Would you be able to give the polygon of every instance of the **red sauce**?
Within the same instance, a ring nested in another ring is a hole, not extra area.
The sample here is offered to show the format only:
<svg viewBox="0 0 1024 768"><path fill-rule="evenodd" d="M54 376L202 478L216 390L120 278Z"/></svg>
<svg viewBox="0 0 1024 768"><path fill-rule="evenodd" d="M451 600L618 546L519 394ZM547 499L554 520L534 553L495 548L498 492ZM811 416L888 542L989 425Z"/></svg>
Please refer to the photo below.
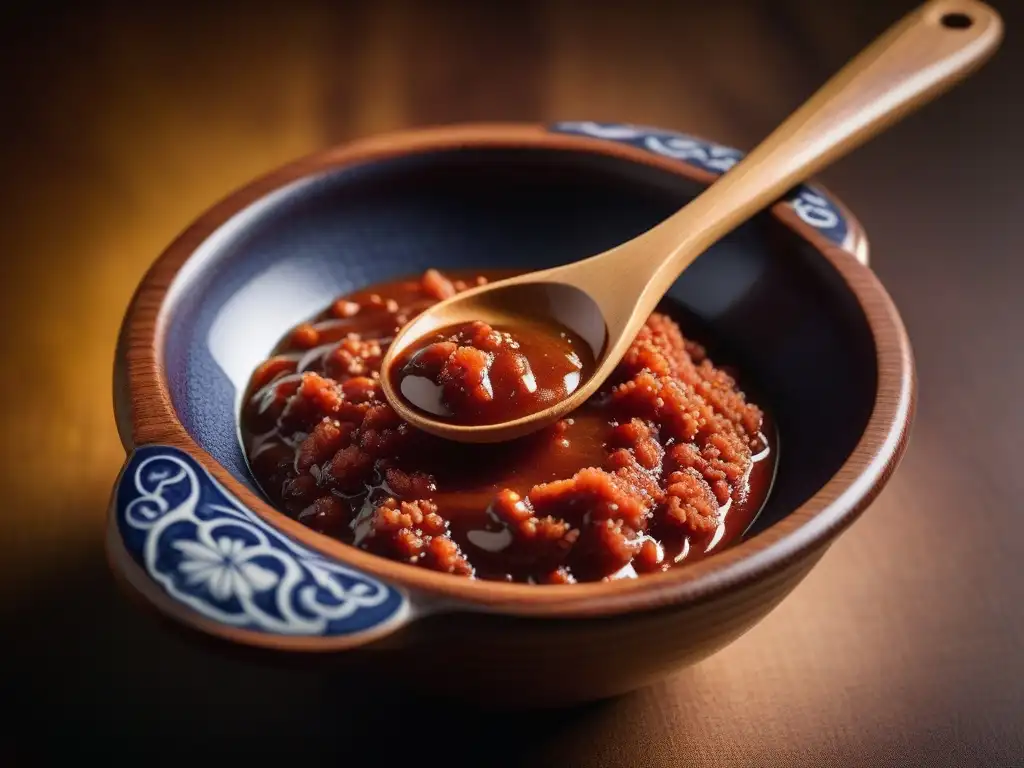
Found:
<svg viewBox="0 0 1024 768"><path fill-rule="evenodd" d="M392 365L394 389L413 407L435 418L465 425L491 424L513 420L538 412L566 398L594 371L594 357L589 345L568 328L519 320L513 328L493 327L481 320L442 328L413 342Z"/></svg>
<svg viewBox="0 0 1024 768"><path fill-rule="evenodd" d="M426 307L488 277L450 279L431 269L421 278L377 285L341 298L318 317L293 329L252 376L241 416L244 447L254 476L276 507L314 529L384 557L467 577L537 583L567 583L637 576L696 560L739 539L763 504L771 482L774 461L773 432L762 411L747 400L732 376L711 362L702 346L683 337L676 322L665 314L653 313L609 381L582 406L553 426L514 441L498 444L460 444L427 435L401 420L384 400L379 381L380 360L397 330ZM472 339L483 328L444 329L443 338L457 335L456 348L481 349ZM539 382L536 350L516 326L513 334ZM523 375L501 375L492 392L514 392ZM568 361L567 350L586 348L575 339L556 349ZM435 342L433 338L417 346L408 361Z"/></svg>

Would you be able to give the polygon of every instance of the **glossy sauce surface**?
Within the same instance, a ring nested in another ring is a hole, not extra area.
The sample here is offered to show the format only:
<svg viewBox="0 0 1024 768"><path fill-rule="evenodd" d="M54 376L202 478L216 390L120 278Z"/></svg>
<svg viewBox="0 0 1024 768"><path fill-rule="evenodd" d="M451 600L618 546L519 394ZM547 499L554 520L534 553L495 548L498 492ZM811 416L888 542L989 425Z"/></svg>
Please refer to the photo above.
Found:
<svg viewBox="0 0 1024 768"><path fill-rule="evenodd" d="M394 363L390 371L395 389L408 404L436 419L466 425L492 424L515 420L540 411L566 398L594 371L594 358L589 346L575 332L554 323L542 323L520 320L513 325L493 327L482 321L464 323L443 328L414 341Z"/></svg>
<svg viewBox="0 0 1024 768"><path fill-rule="evenodd" d="M378 371L388 344L400 327L429 305L481 280L504 278L508 273L443 276L432 270L422 277L376 285L339 299L313 320L294 328L253 375L241 413L244 448L255 477L275 507L317 530L385 557L462 576L534 583L558 583L634 577L702 558L740 538L764 502L774 473L774 432L759 408L748 403L731 376L708 360L702 347L682 337L675 322L664 314L653 314L610 380L580 408L555 425L514 441L498 444L459 444L420 432L398 418L381 394Z"/></svg>

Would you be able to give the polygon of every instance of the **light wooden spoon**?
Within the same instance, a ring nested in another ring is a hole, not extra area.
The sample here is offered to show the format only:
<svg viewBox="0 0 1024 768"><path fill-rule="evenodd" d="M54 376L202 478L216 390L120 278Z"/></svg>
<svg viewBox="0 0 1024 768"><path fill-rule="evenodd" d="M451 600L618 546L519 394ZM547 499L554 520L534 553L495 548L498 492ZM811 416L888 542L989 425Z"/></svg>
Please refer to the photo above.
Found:
<svg viewBox="0 0 1024 768"><path fill-rule="evenodd" d="M688 205L650 230L617 247L584 260L474 288L434 305L403 328L391 344L382 366L382 390L399 415L414 426L444 438L464 442L495 442L513 439L553 423L588 399L611 373L645 321L682 271L712 244L805 179L955 84L987 59L1002 41L1002 22L996 11L976 0L933 0L901 20L849 63L754 150ZM593 374L565 399L531 415L501 423L467 426L436 419L407 405L395 390L389 367L409 344L440 327L481 319L495 326L513 326L520 318L551 319L577 332L593 349L597 363Z"/></svg>

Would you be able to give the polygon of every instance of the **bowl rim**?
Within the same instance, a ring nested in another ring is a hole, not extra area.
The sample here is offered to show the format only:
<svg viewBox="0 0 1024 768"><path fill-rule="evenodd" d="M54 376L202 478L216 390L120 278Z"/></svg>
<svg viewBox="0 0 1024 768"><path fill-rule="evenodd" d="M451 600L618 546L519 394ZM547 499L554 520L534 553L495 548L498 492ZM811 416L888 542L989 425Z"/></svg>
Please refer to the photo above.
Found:
<svg viewBox="0 0 1024 768"><path fill-rule="evenodd" d="M567 618L604 616L696 602L746 586L824 548L860 516L885 485L905 453L916 402L916 377L910 341L894 304L875 274L861 262L868 250L862 228L846 207L829 195L848 221L853 237L847 247L839 247L802 220L784 201L772 206L771 214L813 246L834 268L861 307L873 337L878 375L875 403L859 442L836 473L805 503L762 532L698 563L637 579L563 586L518 584L458 578L373 555L316 532L280 512L239 481L191 438L175 413L162 363L167 322L166 303L173 281L198 247L234 215L279 188L307 177L389 158L456 149L552 149L609 156L656 167L702 183L712 183L717 174L619 142L553 131L546 125L527 123L472 123L399 131L370 137L308 155L271 171L238 188L200 215L168 245L141 279L126 313L118 342L114 390L118 430L127 451L144 444L165 444L185 450L246 507L300 544L408 592L412 598L426 598L464 610L479 610L516 615Z"/></svg>

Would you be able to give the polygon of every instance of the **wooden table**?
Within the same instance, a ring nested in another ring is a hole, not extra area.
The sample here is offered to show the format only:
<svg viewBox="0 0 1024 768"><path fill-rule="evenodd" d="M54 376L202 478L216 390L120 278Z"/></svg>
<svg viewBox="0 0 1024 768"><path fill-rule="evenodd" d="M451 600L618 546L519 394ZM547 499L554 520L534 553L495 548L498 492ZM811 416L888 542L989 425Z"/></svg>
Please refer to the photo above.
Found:
<svg viewBox="0 0 1024 768"><path fill-rule="evenodd" d="M919 415L906 461L880 499L770 618L718 655L657 686L614 701L565 712L497 717L386 697L386 690L337 690L310 673L264 669L187 642L127 604L108 576L100 540L110 487L123 458L111 414L111 361L119 318L142 271L172 236L208 205L246 179L300 154L360 135L410 125L484 119L604 119L674 127L747 148L910 3L804 0L614 4L529 0L484 11L485 4L380 1L357 7L296 2L196 7L42 4L9 16L2 33L0 288L5 368L0 384L3 436L2 632L8 646L4 696L17 712L2 748L27 764L48 763L64 749L116 758L125 748L144 756L333 756L339 764L361 764L352 751L368 746L420 759L430 751L387 730L397 721L452 740L451 764L558 766L800 765L1024 765L1024 472L1015 465L1024 441L1024 304L1018 295L1024 283L1024 100L1022 96L1024 8L1015 0L1002 0L1010 35L1002 53L975 78L829 171L823 180L857 212L870 233L875 268L899 304L915 345L921 381Z"/></svg>

